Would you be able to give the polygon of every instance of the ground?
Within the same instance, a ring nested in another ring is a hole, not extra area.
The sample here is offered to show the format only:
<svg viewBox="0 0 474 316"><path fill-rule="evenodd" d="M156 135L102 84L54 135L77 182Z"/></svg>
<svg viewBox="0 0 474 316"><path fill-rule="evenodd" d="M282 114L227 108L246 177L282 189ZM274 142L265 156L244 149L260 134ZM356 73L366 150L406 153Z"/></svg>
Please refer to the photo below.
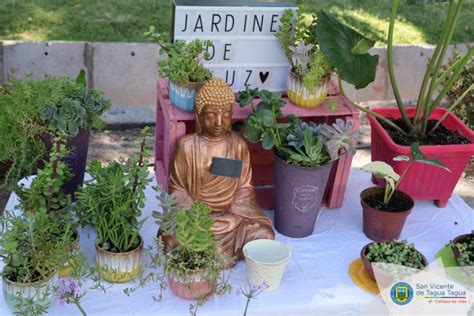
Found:
<svg viewBox="0 0 474 316"><path fill-rule="evenodd" d="M0 0L0 40L54 40L116 42L142 42L147 40L143 34L150 25L155 25L159 31L169 31L171 27L171 0L73 0L69 1L59 0ZM297 4L302 4L311 9L322 8L327 10L349 25L377 41L377 45L382 45L386 42L391 1L387 0L293 0ZM434 44L438 39L446 13L446 4L431 4L429 5L402 5L399 12L394 41L399 44ZM472 42L474 37L474 1L465 1L453 39L453 43L461 43Z"/></svg>

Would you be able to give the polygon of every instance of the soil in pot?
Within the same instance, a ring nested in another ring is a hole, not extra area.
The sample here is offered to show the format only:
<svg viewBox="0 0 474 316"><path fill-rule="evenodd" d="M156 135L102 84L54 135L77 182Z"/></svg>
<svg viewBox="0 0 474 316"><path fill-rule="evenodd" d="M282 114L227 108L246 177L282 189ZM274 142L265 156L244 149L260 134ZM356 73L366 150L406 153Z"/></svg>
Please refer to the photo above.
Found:
<svg viewBox="0 0 474 316"><path fill-rule="evenodd" d="M365 203L371 207L381 211L390 212L402 212L407 210L413 207L413 200L408 197L410 196L398 194L394 194L387 206L383 203L384 195L383 190L374 193L370 195L368 195L363 199Z"/></svg>
<svg viewBox="0 0 474 316"><path fill-rule="evenodd" d="M401 132L396 130L385 122L378 119L379 122L384 129L385 129L396 144L404 146L409 146L413 143L419 141L421 145L444 145L467 144L471 143L468 139L461 135L456 131L452 131L448 129L441 124L433 133L426 134L424 139L417 139L409 135L402 134ZM403 130L408 131L403 119L389 119ZM428 122L427 129L428 131L432 129L438 121L436 120L429 120Z"/></svg>
<svg viewBox="0 0 474 316"><path fill-rule="evenodd" d="M414 201L406 194L400 191L396 191L392 197L390 202L387 207L383 203L384 188L380 187L375 187L373 188L369 188L362 191L360 197L363 210L363 231L368 238L375 241L389 241L398 239L400 235L406 220L414 205Z"/></svg>

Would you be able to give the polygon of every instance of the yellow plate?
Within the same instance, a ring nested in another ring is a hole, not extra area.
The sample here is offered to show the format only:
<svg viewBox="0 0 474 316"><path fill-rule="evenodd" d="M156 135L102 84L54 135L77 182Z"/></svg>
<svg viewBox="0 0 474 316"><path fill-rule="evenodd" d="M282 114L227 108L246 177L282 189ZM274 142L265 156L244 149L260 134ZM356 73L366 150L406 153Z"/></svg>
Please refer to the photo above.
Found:
<svg viewBox="0 0 474 316"><path fill-rule="evenodd" d="M374 294L378 294L379 290L376 282L372 279L370 277L364 268L362 260L358 258L351 263L349 267L349 274L354 283L362 289Z"/></svg>

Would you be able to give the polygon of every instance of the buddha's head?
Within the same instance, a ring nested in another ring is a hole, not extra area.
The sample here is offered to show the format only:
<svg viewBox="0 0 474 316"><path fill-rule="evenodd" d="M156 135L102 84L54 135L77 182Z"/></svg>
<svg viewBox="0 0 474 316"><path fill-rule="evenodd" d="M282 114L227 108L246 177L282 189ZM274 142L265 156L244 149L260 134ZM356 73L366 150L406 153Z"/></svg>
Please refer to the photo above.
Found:
<svg viewBox="0 0 474 316"><path fill-rule="evenodd" d="M235 95L225 81L219 78L210 78L200 89L196 97L195 104L196 128L198 134L206 136L210 138L218 138L222 136L231 129L233 108L235 101Z"/></svg>

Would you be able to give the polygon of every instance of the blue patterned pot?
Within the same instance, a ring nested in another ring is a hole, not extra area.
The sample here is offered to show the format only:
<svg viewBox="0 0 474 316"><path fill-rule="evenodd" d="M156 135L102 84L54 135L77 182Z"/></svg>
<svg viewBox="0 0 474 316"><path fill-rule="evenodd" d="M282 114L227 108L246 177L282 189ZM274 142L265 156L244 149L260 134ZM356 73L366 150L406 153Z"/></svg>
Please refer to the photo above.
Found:
<svg viewBox="0 0 474 316"><path fill-rule="evenodd" d="M194 112L194 104L197 93L199 89L203 83L193 83L195 82L180 83L169 81L169 97L172 103L178 108L183 111L188 112Z"/></svg>

